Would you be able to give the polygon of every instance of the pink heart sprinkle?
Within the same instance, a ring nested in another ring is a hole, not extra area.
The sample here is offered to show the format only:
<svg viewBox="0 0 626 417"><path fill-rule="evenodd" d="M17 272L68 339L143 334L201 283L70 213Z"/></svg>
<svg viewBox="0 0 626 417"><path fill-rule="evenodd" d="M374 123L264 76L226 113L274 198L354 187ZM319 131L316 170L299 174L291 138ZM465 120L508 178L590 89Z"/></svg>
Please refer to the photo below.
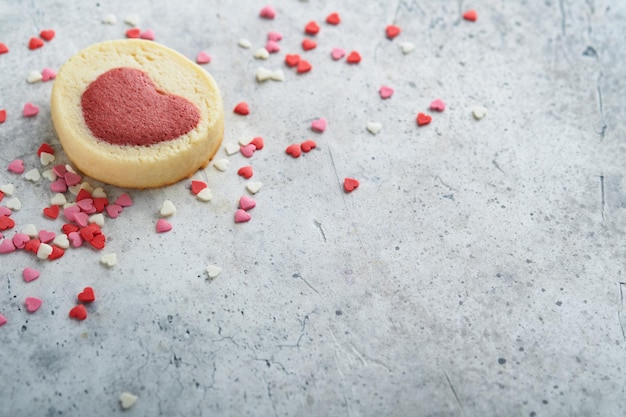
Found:
<svg viewBox="0 0 626 417"><path fill-rule="evenodd" d="M40 277L40 272L34 268L26 267L23 271L22 275L25 282L30 282Z"/></svg>
<svg viewBox="0 0 626 417"><path fill-rule="evenodd" d="M11 239L5 238L0 244L0 254L4 254L14 252L16 249L15 245L13 244Z"/></svg>
<svg viewBox="0 0 626 417"><path fill-rule="evenodd" d="M238 209L235 214L235 222L238 223L247 222L251 219L251 215L244 210L242 209Z"/></svg>
<svg viewBox="0 0 626 417"><path fill-rule="evenodd" d="M80 207L76 206L70 206L63 209L63 211L64 217L71 222L75 221L75 215L79 213L80 213Z"/></svg>
<svg viewBox="0 0 626 417"><path fill-rule="evenodd" d="M56 235L53 231L40 230L38 234L38 236L39 240L43 243L48 243L53 241L56 236Z"/></svg>
<svg viewBox="0 0 626 417"><path fill-rule="evenodd" d="M116 199L114 203L123 207L128 207L133 205L133 204L132 200L128 194L124 193L123 193Z"/></svg>
<svg viewBox="0 0 626 417"><path fill-rule="evenodd" d="M50 184L50 190L56 193L63 193L67 191L67 185L65 179L61 177L54 181Z"/></svg>
<svg viewBox="0 0 626 417"><path fill-rule="evenodd" d="M80 227L84 227L87 226L88 222L88 214L83 212L79 212L74 215L74 220Z"/></svg>
<svg viewBox="0 0 626 417"><path fill-rule="evenodd" d="M40 308L42 304L42 300L38 298L34 297L26 297L26 298L24 303L26 308L29 313L32 313L36 311Z"/></svg>
<svg viewBox="0 0 626 417"><path fill-rule="evenodd" d="M59 178L63 178L67 172L68 172L66 167L63 165L55 165L52 169L52 170Z"/></svg>
<svg viewBox="0 0 626 417"><path fill-rule="evenodd" d="M23 173L25 169L23 160L19 159L16 159L11 162L8 166L8 170L16 174L21 174Z"/></svg>
<svg viewBox="0 0 626 417"><path fill-rule="evenodd" d="M275 9L271 6L267 5L261 9L259 16L266 19L274 19L276 15L276 13Z"/></svg>
<svg viewBox="0 0 626 417"><path fill-rule="evenodd" d="M387 99L391 97L392 96L394 92L393 88L386 86L381 86L379 90L380 97L383 99Z"/></svg>
<svg viewBox="0 0 626 417"><path fill-rule="evenodd" d="M319 132L324 132L327 126L327 120L324 118L320 118L315 120L311 123L311 126L312 130Z"/></svg>
<svg viewBox="0 0 626 417"><path fill-rule="evenodd" d="M282 34L278 32L272 31L273 32L269 32L267 36L268 41L272 41L277 42L282 40L283 39L283 35Z"/></svg>
<svg viewBox="0 0 626 417"><path fill-rule="evenodd" d="M30 240L30 236L27 235L23 233L17 233L13 236L12 241L13 245L18 249L23 249L28 241Z"/></svg>
<svg viewBox="0 0 626 417"><path fill-rule="evenodd" d="M170 231L172 228L172 226L167 220L163 219L159 219L156 224L156 232L158 233L162 233Z"/></svg>
<svg viewBox="0 0 626 417"><path fill-rule="evenodd" d="M48 68L44 68L42 71L42 81L46 82L47 81L53 80L55 79L57 74L56 73L53 69Z"/></svg>
<svg viewBox="0 0 626 417"><path fill-rule="evenodd" d="M111 205L107 205L105 209L107 213L110 218L117 218L122 211L123 211L123 207L121 205L117 204L113 204Z"/></svg>
<svg viewBox="0 0 626 417"><path fill-rule="evenodd" d="M24 117L32 117L37 115L39 111L38 107L29 102L28 102L24 105L23 109L23 113L22 111Z"/></svg>
<svg viewBox="0 0 626 417"><path fill-rule="evenodd" d="M76 204L80 209L83 212L90 214L95 212L96 210L93 203L93 199L89 198L85 198L76 202Z"/></svg>
<svg viewBox="0 0 626 417"><path fill-rule="evenodd" d="M338 60L344 57L346 53L344 49L340 48L333 48L331 52L331 56L333 60Z"/></svg>
<svg viewBox="0 0 626 417"><path fill-rule="evenodd" d="M1 326L7 323L7 321L6 317L1 314L0 315L0 326Z"/></svg>
<svg viewBox="0 0 626 417"><path fill-rule="evenodd" d="M444 111L446 106L444 102L440 99L434 99L430 104L430 109L434 111L442 112Z"/></svg>
<svg viewBox="0 0 626 417"><path fill-rule="evenodd" d="M83 242L83 240L79 232L71 232L67 235L72 247L76 248L82 246Z"/></svg>
<svg viewBox="0 0 626 417"><path fill-rule="evenodd" d="M81 183L82 177L79 175L68 171L64 176L65 181L68 187L69 186L73 186Z"/></svg>
<svg viewBox="0 0 626 417"><path fill-rule="evenodd" d="M11 209L8 208L4 206L0 206L0 217L3 216L11 216L12 212Z"/></svg>
<svg viewBox="0 0 626 417"><path fill-rule="evenodd" d="M147 29L140 34L140 38L142 39L149 40L153 41L155 39L155 35L152 29Z"/></svg>
<svg viewBox="0 0 626 417"><path fill-rule="evenodd" d="M207 52L203 51L199 52L196 58L196 62L199 64L207 64L211 62L211 57Z"/></svg>
<svg viewBox="0 0 626 417"><path fill-rule="evenodd" d="M256 147L254 144L250 143L250 144L244 146L240 146L240 150L241 154L248 158L252 157L255 151L256 151Z"/></svg>
<svg viewBox="0 0 626 417"><path fill-rule="evenodd" d="M275 41L271 41L271 40L266 43L265 48L269 53L275 53L280 51L280 45Z"/></svg>
<svg viewBox="0 0 626 417"><path fill-rule="evenodd" d="M239 206L241 210L247 211L255 207L257 202L253 199L247 196L241 196L239 202Z"/></svg>

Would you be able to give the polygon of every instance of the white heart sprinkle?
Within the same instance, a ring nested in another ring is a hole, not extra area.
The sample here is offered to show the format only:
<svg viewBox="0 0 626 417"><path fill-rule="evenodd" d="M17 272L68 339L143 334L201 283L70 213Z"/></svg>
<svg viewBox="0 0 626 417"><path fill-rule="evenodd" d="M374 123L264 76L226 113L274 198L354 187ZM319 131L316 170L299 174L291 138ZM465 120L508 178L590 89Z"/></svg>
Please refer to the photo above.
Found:
<svg viewBox="0 0 626 417"><path fill-rule="evenodd" d="M403 53L406 54L407 54L411 52L415 49L415 44L414 44L410 42L404 42L400 44L400 47Z"/></svg>
<svg viewBox="0 0 626 417"><path fill-rule="evenodd" d="M61 206L65 205L67 202L65 195L61 193L56 193L50 200L52 205L56 205Z"/></svg>
<svg viewBox="0 0 626 417"><path fill-rule="evenodd" d="M42 172L42 176L46 179L52 182L56 180L57 178L57 176L52 169L47 169L49 170L45 170Z"/></svg>
<svg viewBox="0 0 626 417"><path fill-rule="evenodd" d="M487 111L486 108L485 108L481 106L475 106L472 111L473 117L477 120L479 120L486 116Z"/></svg>
<svg viewBox="0 0 626 417"><path fill-rule="evenodd" d="M41 176L38 170L39 169L33 168L25 173L24 175L25 179L30 180L28 181L36 182L40 180L41 178Z"/></svg>
<svg viewBox="0 0 626 417"><path fill-rule="evenodd" d="M274 71L270 74L270 79L272 79L274 81L278 81L282 82L285 79L283 71L279 69Z"/></svg>
<svg viewBox="0 0 626 417"><path fill-rule="evenodd" d="M56 160L56 158L54 154L52 154L45 152L41 152L40 157L40 161L43 166L48 166L48 165Z"/></svg>
<svg viewBox="0 0 626 417"><path fill-rule="evenodd" d="M171 200L165 200L162 204L160 211L161 216L167 217L172 215L176 213L176 208Z"/></svg>
<svg viewBox="0 0 626 417"><path fill-rule="evenodd" d="M6 202L5 205L8 208L15 211L19 211L22 207L21 201L16 197L14 197Z"/></svg>
<svg viewBox="0 0 626 417"><path fill-rule="evenodd" d="M29 83L33 83L40 82L43 78L42 74L38 71L34 70L30 72L27 77L27 82Z"/></svg>
<svg viewBox="0 0 626 417"><path fill-rule="evenodd" d="M93 193L94 189L92 185L88 182L85 181L80 184L80 189L83 189L91 194Z"/></svg>
<svg viewBox="0 0 626 417"><path fill-rule="evenodd" d="M220 171L222 172L226 171L229 165L230 161L227 159L219 159L214 162L214 167Z"/></svg>
<svg viewBox="0 0 626 417"><path fill-rule="evenodd" d="M57 246L63 249L68 249L70 245L70 243L67 235L63 233L61 233L55 237L52 243Z"/></svg>
<svg viewBox="0 0 626 417"><path fill-rule="evenodd" d="M226 153L230 156L239 152L240 148L240 146L236 144L231 143L227 143L229 144L226 144L224 150L225 148Z"/></svg>
<svg viewBox="0 0 626 417"><path fill-rule="evenodd" d="M258 82L263 82L268 80L271 79L272 75L272 71L262 67L259 67L256 72L256 78Z"/></svg>
<svg viewBox="0 0 626 417"><path fill-rule="evenodd" d="M122 409L126 410L132 407L136 402L138 398L138 397L132 394L127 392L123 392L120 396L119 399Z"/></svg>
<svg viewBox="0 0 626 417"><path fill-rule="evenodd" d="M100 259L100 263L105 266L110 268L116 265L117 263L117 258L116 253L107 253L109 254L104 254Z"/></svg>
<svg viewBox="0 0 626 417"><path fill-rule="evenodd" d="M373 122L369 122L366 127L369 132L375 135L379 133L382 128L382 124L381 123Z"/></svg>
<svg viewBox="0 0 626 417"><path fill-rule="evenodd" d="M200 200L206 202L210 201L212 198L212 194L209 188L208 187L203 189L195 196Z"/></svg>
<svg viewBox="0 0 626 417"><path fill-rule="evenodd" d="M255 194L260 190L263 185L261 182L255 182L251 181L246 184L246 188L250 193Z"/></svg>
<svg viewBox="0 0 626 417"><path fill-rule="evenodd" d="M76 203L68 202L63 205L64 210L66 208L72 207L76 205Z"/></svg>
<svg viewBox="0 0 626 417"><path fill-rule="evenodd" d="M138 16L136 15L130 15L125 18L125 23L131 26L133 26L135 27L139 25L140 20Z"/></svg>
<svg viewBox="0 0 626 417"><path fill-rule="evenodd" d="M259 48L261 49L257 49L254 53L254 57L257 59L265 60L269 58L269 52L264 48Z"/></svg>
<svg viewBox="0 0 626 417"><path fill-rule="evenodd" d="M37 257L40 259L47 259L50 254L52 253L53 249L51 245L45 243L41 243L37 251Z"/></svg>
<svg viewBox="0 0 626 417"><path fill-rule="evenodd" d="M105 192L102 187L98 187L94 189L92 193L91 193L93 198L106 198L107 196Z"/></svg>
<svg viewBox="0 0 626 417"><path fill-rule="evenodd" d="M210 279L211 278L212 279L216 277L222 272L222 268L219 267L214 265L208 265L206 269L206 271Z"/></svg>
<svg viewBox="0 0 626 417"><path fill-rule="evenodd" d="M98 213L93 215L88 218L89 222L90 223L94 223L101 227L103 227L105 223L105 219L103 214L102 213Z"/></svg>
<svg viewBox="0 0 626 417"><path fill-rule="evenodd" d="M36 237L38 236L38 232L34 224L27 224L21 233L25 234L32 238Z"/></svg>
<svg viewBox="0 0 626 417"><path fill-rule="evenodd" d="M77 173L75 169L69 164L66 164L65 167L67 171L75 174Z"/></svg>
<svg viewBox="0 0 626 417"><path fill-rule="evenodd" d="M251 47L251 43L249 40L245 39L241 39L238 41L238 45L243 48L245 49L249 49Z"/></svg>
<svg viewBox="0 0 626 417"><path fill-rule="evenodd" d="M0 191L6 195L7 196L11 196L14 194L15 190L15 186L12 184L5 184L0 186Z"/></svg>
<svg viewBox="0 0 626 417"><path fill-rule="evenodd" d="M81 185L79 184L77 184L75 185L67 187L71 194L76 195L77 195L81 188Z"/></svg>
<svg viewBox="0 0 626 417"><path fill-rule="evenodd" d="M113 25L117 23L117 19L115 15L111 14L106 14L102 19L102 23L107 24Z"/></svg>
<svg viewBox="0 0 626 417"><path fill-rule="evenodd" d="M247 137L239 139L239 143L241 146L245 146L251 143L254 138L255 137Z"/></svg>

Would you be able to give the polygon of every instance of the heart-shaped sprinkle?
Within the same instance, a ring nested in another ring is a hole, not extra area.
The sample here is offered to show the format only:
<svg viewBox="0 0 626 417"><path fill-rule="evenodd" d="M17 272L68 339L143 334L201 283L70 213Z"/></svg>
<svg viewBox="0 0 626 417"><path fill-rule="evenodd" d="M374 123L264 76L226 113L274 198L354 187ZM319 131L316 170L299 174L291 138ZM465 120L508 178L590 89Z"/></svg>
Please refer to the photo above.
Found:
<svg viewBox="0 0 626 417"><path fill-rule="evenodd" d="M213 165L214 165L215 168L220 171L223 172L227 170L230 163L231 162L227 159L223 158L223 159L216 160Z"/></svg>
<svg viewBox="0 0 626 417"><path fill-rule="evenodd" d="M22 233L32 238L37 236L38 234L38 232L34 224L27 224L24 228L21 233Z"/></svg>
<svg viewBox="0 0 626 417"><path fill-rule="evenodd" d="M132 29L128 29L125 33L126 37L132 39L136 39L140 37L141 31L139 28L130 28Z"/></svg>
<svg viewBox="0 0 626 417"><path fill-rule="evenodd" d="M109 202L107 198L94 198L93 200L93 204L95 209L97 213L102 213L107 205L109 204Z"/></svg>
<svg viewBox="0 0 626 417"><path fill-rule="evenodd" d="M76 205L80 208L80 210L88 214L95 212L95 208L93 204L93 199L89 198L88 198L77 201Z"/></svg>
<svg viewBox="0 0 626 417"><path fill-rule="evenodd" d="M196 196L198 200L205 202L208 202L212 200L212 193L210 189L209 188L205 188L199 192Z"/></svg>
<svg viewBox="0 0 626 417"><path fill-rule="evenodd" d="M24 104L22 113L24 117L33 117L37 115L39 111L39 108L35 105L29 102L28 102Z"/></svg>
<svg viewBox="0 0 626 417"><path fill-rule="evenodd" d="M0 216L11 216L12 212L10 209L4 206L0 206Z"/></svg>
<svg viewBox="0 0 626 417"><path fill-rule="evenodd" d="M81 208L76 205L70 205L72 206L65 207L63 210L63 214L66 219L71 222L75 221L75 216L80 213L80 209Z"/></svg>
<svg viewBox="0 0 626 417"><path fill-rule="evenodd" d="M329 24L333 25L337 25L339 24L341 20L339 14L335 12L333 12L327 16L326 21Z"/></svg>
<svg viewBox="0 0 626 417"><path fill-rule="evenodd" d="M129 25L134 27L139 25L140 21L139 17L136 15L130 15L125 18L124 22Z"/></svg>
<svg viewBox="0 0 626 417"><path fill-rule="evenodd" d="M270 20L275 18L276 14L276 13L275 9L271 6L269 5L265 5L261 10L259 14L260 18L270 19Z"/></svg>
<svg viewBox="0 0 626 417"><path fill-rule="evenodd" d="M353 51L352 50L346 59L346 61L350 64L357 64L361 61L361 57L359 53L357 51Z"/></svg>
<svg viewBox="0 0 626 417"><path fill-rule="evenodd" d="M463 14L463 18L468 21L472 21L473 22L477 20L477 13L475 10L471 9L469 10L468 10Z"/></svg>
<svg viewBox="0 0 626 417"><path fill-rule="evenodd" d="M43 214L47 217L54 220L54 219L58 218L59 213L60 209L58 205L52 205L52 206L44 208L43 210Z"/></svg>
<svg viewBox="0 0 626 417"><path fill-rule="evenodd" d="M327 126L327 120L324 118L319 118L317 119L312 121L311 125L311 129L314 131L319 132L321 133L325 131Z"/></svg>
<svg viewBox="0 0 626 417"><path fill-rule="evenodd" d="M301 59L298 63L297 68L297 72L300 73L304 73L308 72L312 69L312 65L307 61L303 59Z"/></svg>
<svg viewBox="0 0 626 417"><path fill-rule="evenodd" d="M23 268L22 275L25 282L30 282L40 277L40 271L30 267Z"/></svg>
<svg viewBox="0 0 626 417"><path fill-rule="evenodd" d="M6 117L7 113L6 114L6 109L0 109L0 123L4 123L6 121Z"/></svg>
<svg viewBox="0 0 626 417"><path fill-rule="evenodd" d="M64 194L60 193L56 193L51 199L50 201L52 205L58 206L62 206L66 204L67 202L67 200Z"/></svg>
<svg viewBox="0 0 626 417"><path fill-rule="evenodd" d="M251 194L255 194L259 192L263 185L263 183L261 182L257 182L251 181L246 184L246 188Z"/></svg>
<svg viewBox="0 0 626 417"><path fill-rule="evenodd" d="M64 234L68 234L73 232L77 232L79 231L79 227L77 225L70 223L66 223L61 228Z"/></svg>
<svg viewBox="0 0 626 417"><path fill-rule="evenodd" d="M256 150L260 150L263 149L264 145L264 141L262 137L254 137L250 143L256 147Z"/></svg>
<svg viewBox="0 0 626 417"><path fill-rule="evenodd" d="M29 41L28 47L30 50L34 50L40 48L44 45L43 41L40 39L35 37L31 37Z"/></svg>
<svg viewBox="0 0 626 417"><path fill-rule="evenodd" d="M394 93L394 89L388 86L381 86L379 89L379 94L382 99L386 99L390 98L393 94Z"/></svg>
<svg viewBox="0 0 626 417"><path fill-rule="evenodd" d="M41 244L41 242L37 239L31 239L25 244L23 249L32 253L37 254L38 251Z"/></svg>
<svg viewBox="0 0 626 417"><path fill-rule="evenodd" d="M12 196L15 191L15 186L12 184L5 184L0 186L0 192L7 196Z"/></svg>
<svg viewBox="0 0 626 417"><path fill-rule="evenodd" d="M203 51L200 51L196 57L196 62L199 64L209 64L211 61L211 57L207 52Z"/></svg>
<svg viewBox="0 0 626 417"><path fill-rule="evenodd" d="M120 205L116 204L112 204L107 206L106 207L106 211L107 215L111 218L117 218L122 211L123 211L123 207Z"/></svg>
<svg viewBox="0 0 626 417"><path fill-rule="evenodd" d="M18 197L14 197L6 202L5 205L8 208L14 211L18 211L22 208L22 204Z"/></svg>
<svg viewBox="0 0 626 417"><path fill-rule="evenodd" d="M219 267L214 265L208 265L206 269L207 274L210 279L216 278L222 271L222 268Z"/></svg>
<svg viewBox="0 0 626 417"><path fill-rule="evenodd" d="M41 73L38 71L34 70L30 72L29 73L26 79L28 83L34 83L42 81L43 77L42 73Z"/></svg>
<svg viewBox="0 0 626 417"><path fill-rule="evenodd" d="M106 238L103 234L99 234L99 235L94 236L94 238L87 242L95 249L100 250L104 248L106 243Z"/></svg>
<svg viewBox="0 0 626 417"><path fill-rule="evenodd" d="M10 229L12 229L15 225L15 224L14 220L7 216L0 216L0 231L4 231Z"/></svg>
<svg viewBox="0 0 626 417"><path fill-rule="evenodd" d="M67 236L70 242L72 247L76 248L82 246L83 242L83 240L79 232L75 231L74 232L70 232Z"/></svg>
<svg viewBox="0 0 626 417"><path fill-rule="evenodd" d="M33 168L25 173L24 176L25 179L30 181L32 182L36 182L40 180L41 176L39 170L35 168Z"/></svg>
<svg viewBox="0 0 626 417"><path fill-rule="evenodd" d="M69 248L70 244L68 236L65 234L58 234L52 242L52 246L57 246L63 249L65 249Z"/></svg>
<svg viewBox="0 0 626 417"><path fill-rule="evenodd" d="M418 112L417 118L416 118L418 126L422 126L427 125L431 122L432 118L431 116L420 112L419 114Z"/></svg>
<svg viewBox="0 0 626 417"><path fill-rule="evenodd" d="M309 140L304 141L300 146L302 151L306 153L310 152L313 149L317 146L315 141L309 139Z"/></svg>
<svg viewBox="0 0 626 417"><path fill-rule="evenodd" d="M80 183L82 179L83 178L79 175L71 172L67 172L64 177L67 186L72 186Z"/></svg>
<svg viewBox="0 0 626 417"><path fill-rule="evenodd" d="M80 304L74 307L70 310L69 315L70 318L74 318L81 321L85 320L87 317L87 311L84 305Z"/></svg>
<svg viewBox="0 0 626 417"><path fill-rule="evenodd" d="M265 60L269 58L269 54L268 50L263 47L256 50L253 55L255 57L254 58L258 59ZM259 75L257 71L257 79Z"/></svg>
<svg viewBox="0 0 626 417"><path fill-rule="evenodd" d="M115 200L115 204L124 207L128 207L133 205L132 199L131 198L128 194L124 193L123 193Z"/></svg>
<svg viewBox="0 0 626 417"><path fill-rule="evenodd" d="M238 223L248 222L251 218L251 215L244 210L242 209L238 209L235 214L235 222Z"/></svg>
<svg viewBox="0 0 626 417"><path fill-rule="evenodd" d="M309 35L315 35L319 32L320 28L318 24L314 21L310 21L305 27L305 33Z"/></svg>
<svg viewBox="0 0 626 417"><path fill-rule="evenodd" d="M59 177L63 178L68 171L65 165L58 164L60 165L54 165L52 169L55 174Z"/></svg>
<svg viewBox="0 0 626 417"><path fill-rule="evenodd" d="M300 57L298 54L287 54L285 57L285 62L287 66L292 67L297 66L301 58Z"/></svg>
<svg viewBox="0 0 626 417"><path fill-rule="evenodd" d="M41 242L45 243L49 243L53 241L56 236L55 232L44 230L40 230L38 234L38 237Z"/></svg>
<svg viewBox="0 0 626 417"><path fill-rule="evenodd" d="M382 128L382 124L381 123L373 122L369 122L366 126L367 130L371 133L375 135L379 133Z"/></svg>
<svg viewBox="0 0 626 417"><path fill-rule="evenodd" d="M479 120L486 116L487 112L486 108L485 108L481 106L475 106L472 111L473 117L477 120Z"/></svg>
<svg viewBox="0 0 626 417"><path fill-rule="evenodd" d="M91 194L93 199L100 198L105 198L108 196L102 187L96 187Z"/></svg>
<svg viewBox="0 0 626 417"><path fill-rule="evenodd" d="M276 53L280 51L280 45L275 41L269 40L271 41L267 41L265 48L269 53Z"/></svg>
<svg viewBox="0 0 626 417"><path fill-rule="evenodd" d="M166 199L163 202L160 209L160 215L166 217L171 216L176 213L176 209L177 210L175 206L171 200Z"/></svg>
<svg viewBox="0 0 626 417"><path fill-rule="evenodd" d="M300 145L296 144L292 144L287 147L285 151L286 153L294 158L296 158L300 157L301 153L301 149Z"/></svg>
<svg viewBox="0 0 626 417"><path fill-rule="evenodd" d="M50 184L50 190L56 193L63 193L67 191L67 185L64 178L60 177L62 178L58 178Z"/></svg>
<svg viewBox="0 0 626 417"><path fill-rule="evenodd" d="M52 29L44 29L46 30L42 30L39 35L40 37L41 38L46 41L50 41L54 38L55 34L55 31Z"/></svg>
<svg viewBox="0 0 626 417"><path fill-rule="evenodd" d="M255 207L257 202L253 199L247 196L241 196L239 200L239 208L245 211L247 211Z"/></svg>
<svg viewBox="0 0 626 417"><path fill-rule="evenodd" d="M102 23L106 24L113 25L117 23L117 19L115 15L110 13L110 14L105 15L102 19Z"/></svg>
<svg viewBox="0 0 626 417"><path fill-rule="evenodd" d="M249 166L244 166L240 168L237 172L238 174L246 179L248 179L252 177L253 175L253 170L252 166L251 166L247 165Z"/></svg>
<svg viewBox="0 0 626 417"><path fill-rule="evenodd" d="M410 42L404 42L400 44L400 48L403 53L405 55L411 52L415 49L415 44L414 44Z"/></svg>
<svg viewBox="0 0 626 417"><path fill-rule="evenodd" d="M120 405L123 410L127 410L134 406L134 405L138 399L138 397L132 394L127 392L123 392L120 396L119 399Z"/></svg>
<svg viewBox="0 0 626 417"><path fill-rule="evenodd" d="M333 47L331 51L331 56L333 60L339 60L345 56L346 52L344 49L336 47Z"/></svg>
<svg viewBox="0 0 626 417"><path fill-rule="evenodd" d="M262 82L269 80L278 81L284 81L284 74L282 70L273 70L275 71L269 70L262 67L257 69L256 76L257 81Z"/></svg>
<svg viewBox="0 0 626 417"><path fill-rule="evenodd" d="M7 170L16 174L21 174L25 171L24 165L24 161L20 159L16 159L9 163Z"/></svg>
<svg viewBox="0 0 626 417"><path fill-rule="evenodd" d="M46 259L52 254L53 250L52 246L48 244L42 242L39 246L36 255L39 259L45 260Z"/></svg>
<svg viewBox="0 0 626 417"><path fill-rule="evenodd" d="M52 169L47 169L49 170L45 170L42 172L42 176L46 179L51 182L55 181L57 178L57 176ZM49 155L46 153L42 153L42 157L44 155ZM52 155L53 157L55 156L53 155Z"/></svg>
<svg viewBox="0 0 626 417"><path fill-rule="evenodd" d="M345 192L351 192L355 189L360 185L359 181L353 178L346 177L344 180L344 184L343 184Z"/></svg>
<svg viewBox="0 0 626 417"><path fill-rule="evenodd" d="M29 313L33 313L35 312L40 308L42 304L42 300L38 298L34 297L26 297L24 303L26 309Z"/></svg>
<svg viewBox="0 0 626 417"><path fill-rule="evenodd" d="M13 252L17 249L16 248L11 239L6 238L0 242L0 254L4 254Z"/></svg>
<svg viewBox="0 0 626 417"><path fill-rule="evenodd" d="M60 258L64 255L65 251L61 248L57 246L53 245L52 246L52 251L50 255L49 255L47 259L50 260L54 260Z"/></svg>
<svg viewBox="0 0 626 417"><path fill-rule="evenodd" d="M191 185L191 192L195 195L196 195L202 190L208 187L207 183L203 181L197 180L192 180Z"/></svg>
<svg viewBox="0 0 626 417"><path fill-rule="evenodd" d="M399 27L395 25L388 25L386 28L386 34L387 38L391 40L398 36L399 35L401 31L400 27Z"/></svg>
<svg viewBox="0 0 626 417"><path fill-rule="evenodd" d="M317 43L313 40L309 39L304 39L302 42L302 48L306 51L308 51L316 48L317 47Z"/></svg>
<svg viewBox="0 0 626 417"><path fill-rule="evenodd" d="M273 31L272 31L267 34L267 40L269 41L278 42L282 40L283 39L283 35L281 33Z"/></svg>
<svg viewBox="0 0 626 417"><path fill-rule="evenodd" d="M249 113L249 107L247 103L245 102L239 102L235 107L233 111L234 111L234 113L241 115L248 115Z"/></svg>
<svg viewBox="0 0 626 417"><path fill-rule="evenodd" d="M240 39L238 42L238 44L241 48L248 49L252 46L250 41L246 39Z"/></svg>
<svg viewBox="0 0 626 417"><path fill-rule="evenodd" d="M4 54L9 52L9 48L4 43L0 42L0 54Z"/></svg>
<svg viewBox="0 0 626 417"><path fill-rule="evenodd" d="M444 111L446 106L444 102L440 99L434 99L430 104L429 108L434 111L442 112Z"/></svg>
<svg viewBox="0 0 626 417"><path fill-rule="evenodd" d="M13 245L18 249L24 249L24 248L26 244L30 239L31 238L27 235L23 233L17 233L13 236L12 241Z"/></svg>
<svg viewBox="0 0 626 417"><path fill-rule="evenodd" d="M84 227L88 225L88 214L83 212L79 212L74 215L74 220L80 227Z"/></svg>
<svg viewBox="0 0 626 417"><path fill-rule="evenodd" d="M56 73L53 69L48 68L44 68L42 71L42 81L46 82L55 79L57 74Z"/></svg>
<svg viewBox="0 0 626 417"><path fill-rule="evenodd" d="M152 29L148 29L142 32L141 31L140 37L141 39L153 41L155 39L155 35Z"/></svg>
<svg viewBox="0 0 626 417"><path fill-rule="evenodd" d="M104 215L100 213L99 213L89 216L88 222L91 224L95 224L101 227L103 227L105 223Z"/></svg>
<svg viewBox="0 0 626 417"><path fill-rule="evenodd" d="M249 158L253 156L253 155L256 150L256 146L250 143L250 144L243 146L240 147L240 150L241 154L247 158Z"/></svg>
<svg viewBox="0 0 626 417"><path fill-rule="evenodd" d="M156 232L158 233L162 233L170 231L172 228L172 226L167 220L163 219L159 219L156 224Z"/></svg>
<svg viewBox="0 0 626 417"><path fill-rule="evenodd" d="M117 258L116 253L109 253L101 256L100 261L101 264L106 267L110 268L116 265L117 263Z"/></svg>
<svg viewBox="0 0 626 417"><path fill-rule="evenodd" d="M232 143L227 143L224 148L226 153L230 156L234 154L239 152L240 148L240 146L236 144Z"/></svg>

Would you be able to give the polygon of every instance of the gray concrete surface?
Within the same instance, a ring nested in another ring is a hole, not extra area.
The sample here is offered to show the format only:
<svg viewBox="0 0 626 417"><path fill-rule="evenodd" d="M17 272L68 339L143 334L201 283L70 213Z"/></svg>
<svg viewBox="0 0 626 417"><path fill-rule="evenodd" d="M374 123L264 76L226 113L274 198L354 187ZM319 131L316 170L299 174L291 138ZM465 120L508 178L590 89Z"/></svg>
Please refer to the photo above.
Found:
<svg viewBox="0 0 626 417"><path fill-rule="evenodd" d="M95 42L124 37L126 16L138 15L141 28L155 30L156 40L192 58L203 49L214 59L207 67L220 84L226 109L226 144L254 134L265 137L266 147L249 160L234 154L228 172L220 173L211 166L196 176L207 180L215 196L209 204L196 202L184 182L163 189L130 192L136 204L103 227L109 241L104 251L118 253L119 263L109 270L98 263L101 254L86 248L70 250L59 260L47 263L23 252L0 256L0 312L10 321L0 329L0 416L201 416L625 416L624 260L626 251L625 102L626 3L617 0L477 1L272 1L278 16L273 22L257 17L264 1L107 1L73 2L0 0L0 38L11 50L0 58L0 106L10 114L0 129L0 166L21 157L29 168L40 166L34 151L46 140L64 157L51 123L48 104L52 83L27 84L25 78L32 69L57 68L74 53ZM29 223L58 232L63 220L50 221L40 215L51 194L44 179L35 185L1 168L0 183L14 183L24 207L13 215L18 229ZM233 223L238 198L247 192L236 168L250 163L262 184L249 224ZM84 323L67 318L77 293L89 284L98 294ZM251 56L272 29L284 33L281 52L261 62ZM171 233L156 235L154 226L162 200L171 199L178 206ZM429 126L417 128L414 116L438 96L449 105ZM314 65L311 73L298 76L283 64L284 53L298 52ZM303 26L311 19L321 23L317 50L302 52ZM313 137L319 147L296 161L283 153L286 145ZM329 59L332 46L360 52L364 60L355 67ZM253 76L259 66L285 71L285 82L257 84ZM46 28L56 29L56 38L37 51L27 50L28 39ZM29 315L22 304L26 295L43 298L43 308ZM138 395L137 404L124 412L117 401L122 391ZM36 119L25 119L19 115L26 100L42 107ZM38 267L43 276L27 285L20 276L24 266ZM351 194L342 193L342 178L355 176L362 184ZM310 132L310 121L325 116L330 124L323 134ZM242 99L250 104L251 114L243 119L230 111ZM384 38L384 28L393 22L403 29L394 42ZM461 11L475 7L479 17L475 24L460 19ZM396 94L383 102L376 92L381 85L393 86ZM204 270L209 263L224 268L218 277L209 281ZM322 21L335 10L344 20L335 28ZM477 122L471 115L473 106L485 106L488 116ZM364 129L368 122L382 122L382 131L374 137ZM413 42L417 49L405 56L398 47L403 42ZM116 25L100 24L108 12L119 18ZM236 46L241 37L253 42L250 51ZM125 191L105 186L110 197Z"/></svg>

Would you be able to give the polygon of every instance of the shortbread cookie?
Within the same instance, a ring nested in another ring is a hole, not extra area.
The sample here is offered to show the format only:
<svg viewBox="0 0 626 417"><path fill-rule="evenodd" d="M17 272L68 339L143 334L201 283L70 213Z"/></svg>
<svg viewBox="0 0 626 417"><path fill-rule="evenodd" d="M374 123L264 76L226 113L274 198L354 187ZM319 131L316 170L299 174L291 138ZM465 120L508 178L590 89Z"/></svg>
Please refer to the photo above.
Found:
<svg viewBox="0 0 626 417"><path fill-rule="evenodd" d="M52 92L51 105L52 121L65 152L78 169L94 179L117 186L132 188L150 188L164 186L190 176L197 170L206 166L220 147L224 129L224 115L222 101L218 87L211 75L181 54L154 42L135 39L102 42L86 48L69 59L58 72Z"/></svg>

